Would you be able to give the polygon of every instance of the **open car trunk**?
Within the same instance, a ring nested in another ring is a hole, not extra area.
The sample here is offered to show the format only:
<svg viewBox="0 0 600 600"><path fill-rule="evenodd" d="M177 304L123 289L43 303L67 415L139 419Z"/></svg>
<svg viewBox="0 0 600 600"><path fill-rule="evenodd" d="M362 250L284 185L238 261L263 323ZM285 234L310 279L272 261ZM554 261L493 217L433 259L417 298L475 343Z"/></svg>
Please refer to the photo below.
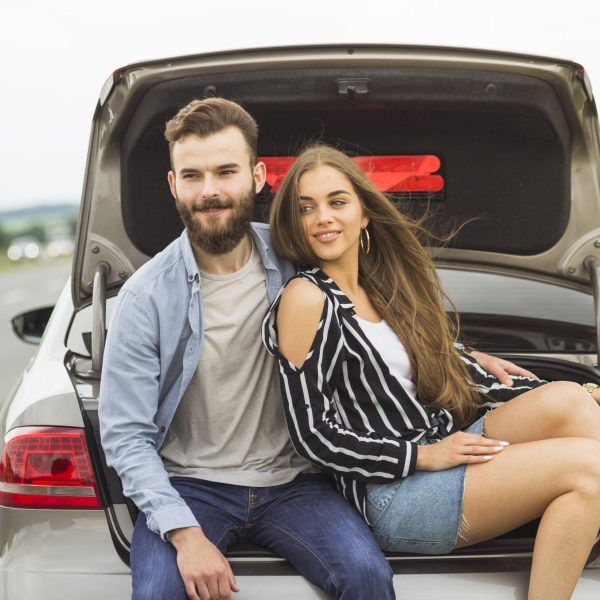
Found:
<svg viewBox="0 0 600 600"><path fill-rule="evenodd" d="M330 143L368 163L369 157L403 157L404 170L389 174L380 166L378 174L400 209L416 217L429 213L432 229L444 233L464 224L440 257L443 262L498 269L590 291L591 283L584 259L599 252L593 245L593 221L600 223L597 171L589 166L598 151L596 111L586 79L578 65L549 59L463 51L376 47L252 51L135 65L117 72L101 99L95 116L77 245L85 250L77 256L73 276L73 299L77 310L90 314L87 324L78 326L85 342L72 347L65 361L79 397L103 502L117 551L127 562L134 510L123 498L118 477L106 467L99 441L97 403L105 318L103 293L114 297L125 278L179 235L182 226L165 180L170 158L163 136L165 122L181 107L194 98L219 95L241 103L259 123L259 154L277 167L312 139ZM389 556L399 573L473 569L472 560L486 562L485 569L528 568L536 526L535 522L500 538L441 557ZM595 368L542 355L543 349L534 349L513 359L549 380L600 381ZM495 343L493 321L480 328L475 319L464 319L464 333L492 352L521 352L521 347ZM281 561L258 549L242 548L231 553L238 572L248 563L263 569L287 569ZM278 177L275 171L256 202L255 219L266 221ZM434 168L417 168L424 157L433 157ZM585 208L574 201L586 199Z"/></svg>
<svg viewBox="0 0 600 600"><path fill-rule="evenodd" d="M484 571L529 570L531 563L531 558L538 521L534 521L497 538L441 556L427 556L412 554L386 553L395 573L431 573ZM79 357L71 356L67 358L67 368L77 391L86 429L86 436L99 487L100 498L105 510L115 548L123 560L129 564L129 552L134 520L138 513L134 505L123 496L118 475L106 465L100 441L97 400L99 387L99 381L80 374L86 366ZM582 383L592 381L600 384L600 377L595 369L562 360L535 356L503 355L507 359L513 360L547 380L570 380ZM294 570L289 564L268 551L258 547L247 545L233 548L228 555L237 574L283 574ZM589 564L600 559L600 543L597 542L589 558Z"/></svg>

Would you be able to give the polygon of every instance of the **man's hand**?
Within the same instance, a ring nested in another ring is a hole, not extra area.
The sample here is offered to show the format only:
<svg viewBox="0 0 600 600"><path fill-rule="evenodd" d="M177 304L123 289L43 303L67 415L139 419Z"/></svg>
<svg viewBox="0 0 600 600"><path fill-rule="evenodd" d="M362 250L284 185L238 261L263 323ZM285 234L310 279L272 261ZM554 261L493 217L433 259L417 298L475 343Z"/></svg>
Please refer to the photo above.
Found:
<svg viewBox="0 0 600 600"><path fill-rule="evenodd" d="M199 527L189 527L174 530L169 533L169 539L177 551L177 565L185 586L186 594L190 600L232 600L231 592L239 592L234 575L227 560L214 544L210 543Z"/></svg>
<svg viewBox="0 0 600 600"><path fill-rule="evenodd" d="M513 382L510 375L524 376L536 380L540 380L536 375L520 367L509 361L505 360L477 351L471 351L470 354L485 370L497 378L503 384L509 387L513 387Z"/></svg>

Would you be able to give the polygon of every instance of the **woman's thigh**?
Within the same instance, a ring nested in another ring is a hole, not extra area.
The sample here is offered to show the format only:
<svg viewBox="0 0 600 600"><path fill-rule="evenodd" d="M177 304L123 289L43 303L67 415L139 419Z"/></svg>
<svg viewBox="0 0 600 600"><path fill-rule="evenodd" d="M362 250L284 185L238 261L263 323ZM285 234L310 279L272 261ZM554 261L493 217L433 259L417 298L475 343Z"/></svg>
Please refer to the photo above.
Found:
<svg viewBox="0 0 600 600"><path fill-rule="evenodd" d="M559 437L588 437L600 441L600 407L588 392L573 382L559 381L545 385L525 393L511 400L487 414L485 421L485 433L487 437L512 443L521 443Z"/></svg>
<svg viewBox="0 0 600 600"><path fill-rule="evenodd" d="M595 479L597 485L600 480L600 442L584 438L557 438L508 446L487 463L467 465L464 494L462 527L456 547L459 548L493 538L541 516L547 507L555 498L576 488L583 478Z"/></svg>

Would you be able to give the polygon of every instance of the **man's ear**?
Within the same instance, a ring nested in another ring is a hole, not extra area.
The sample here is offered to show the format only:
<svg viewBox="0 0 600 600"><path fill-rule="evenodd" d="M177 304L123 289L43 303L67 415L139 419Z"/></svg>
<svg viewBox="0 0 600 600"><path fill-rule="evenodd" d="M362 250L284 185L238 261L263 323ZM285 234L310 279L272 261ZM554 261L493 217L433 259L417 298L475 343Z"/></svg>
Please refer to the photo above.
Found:
<svg viewBox="0 0 600 600"><path fill-rule="evenodd" d="M253 175L255 182L255 192L258 194L263 188L266 181L266 165L262 162L257 162L253 170Z"/></svg>
<svg viewBox="0 0 600 600"><path fill-rule="evenodd" d="M176 183L175 179L175 175L173 171L169 171L168 174L168 181L172 196L175 198L178 196L176 196L176 192L175 183Z"/></svg>

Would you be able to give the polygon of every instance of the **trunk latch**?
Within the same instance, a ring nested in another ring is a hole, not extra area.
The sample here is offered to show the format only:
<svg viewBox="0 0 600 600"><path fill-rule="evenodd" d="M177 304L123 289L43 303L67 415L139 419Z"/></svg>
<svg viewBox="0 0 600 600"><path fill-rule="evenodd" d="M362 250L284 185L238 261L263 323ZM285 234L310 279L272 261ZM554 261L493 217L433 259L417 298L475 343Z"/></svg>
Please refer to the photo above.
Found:
<svg viewBox="0 0 600 600"><path fill-rule="evenodd" d="M354 78L350 79L337 79L338 87L338 94L347 98L353 101L364 100L368 97L369 89L369 79L363 78Z"/></svg>

